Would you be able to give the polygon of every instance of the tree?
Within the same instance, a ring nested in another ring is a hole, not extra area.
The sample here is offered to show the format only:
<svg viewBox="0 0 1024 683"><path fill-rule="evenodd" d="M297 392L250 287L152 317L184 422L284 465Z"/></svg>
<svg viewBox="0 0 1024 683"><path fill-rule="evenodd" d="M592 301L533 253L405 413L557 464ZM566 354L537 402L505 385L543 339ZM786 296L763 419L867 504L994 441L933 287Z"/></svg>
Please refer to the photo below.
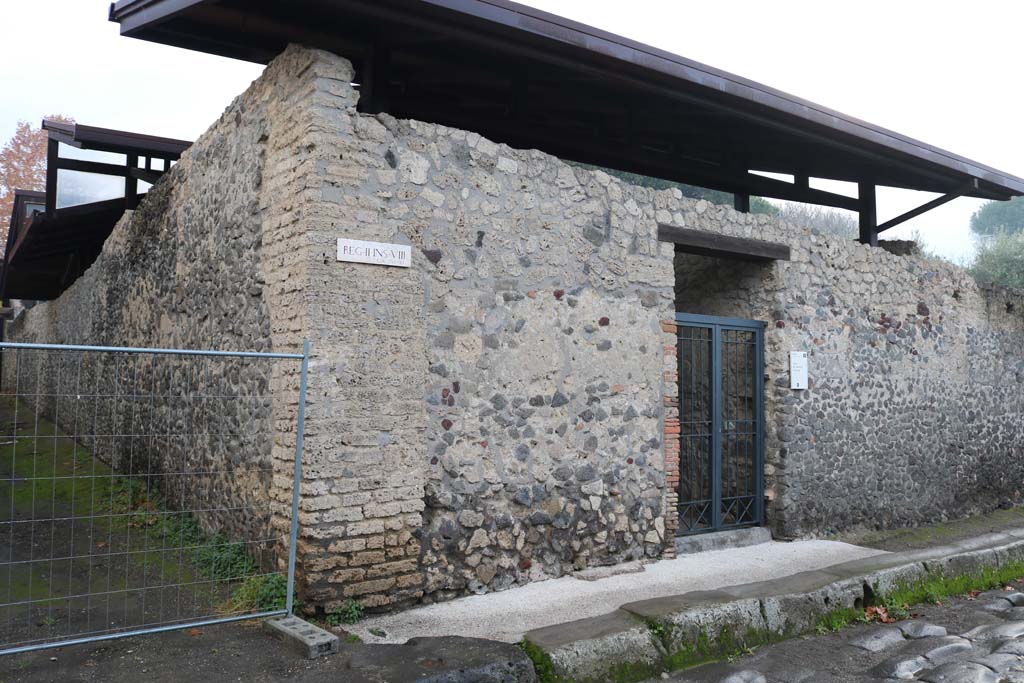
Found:
<svg viewBox="0 0 1024 683"><path fill-rule="evenodd" d="M978 282L1006 286L1024 291L1024 231L1011 232L1001 232L979 241L976 257L969 270Z"/></svg>
<svg viewBox="0 0 1024 683"><path fill-rule="evenodd" d="M781 208L779 214L782 219L801 227L817 229L823 233L854 240L859 234L859 221L854 213L829 208L816 205L793 202L785 202Z"/></svg>
<svg viewBox="0 0 1024 683"><path fill-rule="evenodd" d="M43 191L45 187L48 136L42 128L34 128L26 121L19 121L14 134L0 150L0 250L5 244L12 210L15 190L30 190ZM73 119L60 115L45 117L50 120L72 123Z"/></svg>
<svg viewBox="0 0 1024 683"><path fill-rule="evenodd" d="M970 220L970 230L980 237L993 237L1002 233L1015 234L1024 232L1024 198L1018 197L1007 201L989 201L982 205L972 216Z"/></svg>

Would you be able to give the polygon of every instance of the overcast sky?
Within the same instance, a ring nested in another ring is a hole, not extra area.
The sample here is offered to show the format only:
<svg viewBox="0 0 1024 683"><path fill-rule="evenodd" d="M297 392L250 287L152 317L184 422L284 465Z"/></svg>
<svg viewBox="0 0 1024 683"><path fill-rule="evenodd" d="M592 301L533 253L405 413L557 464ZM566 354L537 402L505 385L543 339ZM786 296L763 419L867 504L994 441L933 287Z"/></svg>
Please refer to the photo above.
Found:
<svg viewBox="0 0 1024 683"><path fill-rule="evenodd" d="M1024 22L1024 3L998 2L976 3L948 0L860 0L847 2L812 0L715 0L711 2L555 0L528 0L527 4L647 43L783 90L1019 176L1024 176L1024 138L1018 129L1023 97L1012 68L1019 62L1019 31ZM37 123L46 114L63 113L87 124L186 139L195 139L260 72L261 66L119 37L117 25L107 22L108 0L0 1L0 25L8 28L0 45L0 138L8 139L19 119ZM906 237L916 226L931 249L959 261L972 253L967 221L979 202L961 198L885 235ZM879 190L879 221L883 221L928 200L931 196L899 190Z"/></svg>

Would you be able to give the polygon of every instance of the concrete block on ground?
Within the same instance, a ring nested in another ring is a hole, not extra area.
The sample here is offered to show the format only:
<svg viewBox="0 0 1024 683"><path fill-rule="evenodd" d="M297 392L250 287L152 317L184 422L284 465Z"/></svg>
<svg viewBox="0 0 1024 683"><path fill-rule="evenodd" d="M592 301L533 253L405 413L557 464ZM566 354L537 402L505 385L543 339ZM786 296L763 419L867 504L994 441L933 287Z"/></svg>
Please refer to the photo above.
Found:
<svg viewBox="0 0 1024 683"><path fill-rule="evenodd" d="M264 630L290 645L301 655L310 659L335 654L339 651L339 640L338 636L294 616L286 616L268 619L264 621Z"/></svg>

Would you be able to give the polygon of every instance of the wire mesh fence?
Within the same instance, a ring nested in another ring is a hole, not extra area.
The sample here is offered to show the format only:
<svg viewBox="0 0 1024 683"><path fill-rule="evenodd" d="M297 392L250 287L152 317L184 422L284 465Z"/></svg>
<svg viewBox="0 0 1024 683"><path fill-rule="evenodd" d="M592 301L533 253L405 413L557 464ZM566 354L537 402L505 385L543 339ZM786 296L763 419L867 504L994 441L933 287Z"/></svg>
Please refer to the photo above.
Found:
<svg viewBox="0 0 1024 683"><path fill-rule="evenodd" d="M292 605L294 558L284 554L294 547L296 480L301 465L302 427L308 344L302 355L0 343L0 654L223 621L288 613ZM283 480L292 484L286 492L274 487Z"/></svg>

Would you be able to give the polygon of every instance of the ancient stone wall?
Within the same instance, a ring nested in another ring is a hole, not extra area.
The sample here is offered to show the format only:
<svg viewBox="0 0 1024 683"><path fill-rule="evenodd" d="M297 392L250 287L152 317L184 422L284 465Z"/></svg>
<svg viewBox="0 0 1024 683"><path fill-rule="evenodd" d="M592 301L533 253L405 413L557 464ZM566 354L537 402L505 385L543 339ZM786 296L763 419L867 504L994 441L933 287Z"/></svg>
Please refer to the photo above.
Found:
<svg viewBox="0 0 1024 683"><path fill-rule="evenodd" d="M784 536L810 535L861 525L888 526L938 519L1017 499L1022 474L1023 300L1007 294L983 291L962 271L948 264L893 254L682 196L681 192L637 187L538 152L510 149L471 132L358 112L350 62L329 53L293 47L281 55L111 237L99 262L59 300L29 311L13 331L17 339L295 350L306 336L312 344L298 551L300 588L306 606L334 610L348 597L374 608L490 591L579 569L670 553L674 532L679 443L675 310L766 320L768 521ZM790 244L794 260L762 266L679 257L656 237L658 223ZM266 454L276 463L274 481L260 484L276 506L275 528L283 531L290 474L294 403L272 406L277 438ZM412 245L410 269L336 261L338 237ZM802 393L787 389L790 350L810 351L811 387ZM294 390L295 375L278 369L271 386Z"/></svg>
<svg viewBox="0 0 1024 683"><path fill-rule="evenodd" d="M282 134L267 144L275 123L287 128L285 119L268 112L268 107L286 108L295 73L277 64L233 104L151 190L138 209L118 222L94 265L57 300L36 305L5 328L8 341L240 351L300 352L306 307L298 300L296 228L282 219L270 220L268 208L282 199L276 184L265 185L264 179L281 175L299 156ZM171 507L205 510L196 516L207 531L255 541L269 538L273 514L277 513L279 532L290 502L299 367L297 362L168 356L23 351L5 354L3 390L25 396L24 408L36 410L32 394L39 395L39 411L122 473L142 474L137 483L157 488ZM268 563L283 558L261 542L252 550Z"/></svg>
<svg viewBox="0 0 1024 683"><path fill-rule="evenodd" d="M311 468L326 496L309 501L307 523L323 539L306 554L309 586L328 603L355 596L370 606L493 590L590 566L659 555L664 537L662 423L664 337L660 322L672 313L672 268L656 237L653 190L630 190L605 174L579 170L539 152L513 150L470 133L424 123L358 114L347 61L317 52L323 73L311 145L321 161L308 184L320 189L308 202L310 237L324 260L315 264L308 291L317 314L310 325L320 364L330 359L331 376L313 377L310 429L332 444L320 465L313 445ZM335 262L335 241L340 236L413 245L412 269Z"/></svg>
<svg viewBox="0 0 1024 683"><path fill-rule="evenodd" d="M1021 501L1024 483L1024 299L1019 294L982 288L961 268L903 250L898 254L767 220L764 228L750 234L792 246L793 261L761 265L677 254L677 306L685 312L766 320L766 467L771 523L778 535L790 537L824 534L859 527L894 527L942 520ZM743 236L745 223L763 221L719 206L681 216L687 227ZM788 352L808 351L811 384L807 391L789 390Z"/></svg>

